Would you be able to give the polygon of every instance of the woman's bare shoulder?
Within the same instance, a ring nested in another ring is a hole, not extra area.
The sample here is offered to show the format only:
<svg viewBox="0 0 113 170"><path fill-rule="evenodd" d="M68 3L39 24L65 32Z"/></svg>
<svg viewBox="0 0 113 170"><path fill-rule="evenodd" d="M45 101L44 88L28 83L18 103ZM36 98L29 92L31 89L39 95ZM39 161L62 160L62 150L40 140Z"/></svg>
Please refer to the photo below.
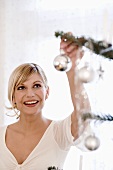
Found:
<svg viewBox="0 0 113 170"><path fill-rule="evenodd" d="M18 123L17 122L15 123L9 124L7 127L7 131L16 131L18 128Z"/></svg>

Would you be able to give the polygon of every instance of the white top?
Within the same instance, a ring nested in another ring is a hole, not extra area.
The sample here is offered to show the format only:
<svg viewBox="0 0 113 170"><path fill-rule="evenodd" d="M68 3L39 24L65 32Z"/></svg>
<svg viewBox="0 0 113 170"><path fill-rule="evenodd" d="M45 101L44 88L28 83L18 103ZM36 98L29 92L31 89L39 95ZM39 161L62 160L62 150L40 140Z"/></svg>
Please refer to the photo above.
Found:
<svg viewBox="0 0 113 170"><path fill-rule="evenodd" d="M71 134L71 116L70 116L64 120L60 121L52 121L52 122L47 129L44 134L37 146L34 149L27 158L20 166L14 156L7 147L5 141L5 136L7 128L7 126L4 126L0 127L0 169L3 170L20 170L18 169L25 170L46 170L49 168L47 167L55 166L56 168L63 169L63 165L69 150L72 145L74 144L72 135Z"/></svg>

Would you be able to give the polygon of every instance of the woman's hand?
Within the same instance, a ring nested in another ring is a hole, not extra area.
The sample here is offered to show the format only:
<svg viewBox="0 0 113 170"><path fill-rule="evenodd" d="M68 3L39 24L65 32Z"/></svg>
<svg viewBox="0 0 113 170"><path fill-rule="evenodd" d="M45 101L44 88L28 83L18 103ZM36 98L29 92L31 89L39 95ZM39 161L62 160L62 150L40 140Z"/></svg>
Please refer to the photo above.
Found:
<svg viewBox="0 0 113 170"><path fill-rule="evenodd" d="M60 49L64 49L63 50L67 56L71 59L72 63L72 68L75 68L79 60L83 57L84 53L84 50L83 52L82 47L80 47L71 41L65 39L61 39L60 45ZM71 34L70 31L69 34Z"/></svg>

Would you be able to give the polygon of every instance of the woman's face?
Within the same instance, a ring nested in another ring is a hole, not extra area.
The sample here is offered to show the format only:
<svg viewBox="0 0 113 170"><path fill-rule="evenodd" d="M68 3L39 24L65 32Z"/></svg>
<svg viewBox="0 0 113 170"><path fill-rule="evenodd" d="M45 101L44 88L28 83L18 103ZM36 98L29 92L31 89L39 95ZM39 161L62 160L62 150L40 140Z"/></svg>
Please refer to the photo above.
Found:
<svg viewBox="0 0 113 170"><path fill-rule="evenodd" d="M36 73L32 74L24 83L18 85L15 89L14 96L14 101L12 102L16 103L17 108L20 112L20 114L24 114L28 115L29 114L31 115L41 113L42 109L44 105L45 101L47 98L49 94L49 89L47 88L45 88L45 86L40 75Z"/></svg>

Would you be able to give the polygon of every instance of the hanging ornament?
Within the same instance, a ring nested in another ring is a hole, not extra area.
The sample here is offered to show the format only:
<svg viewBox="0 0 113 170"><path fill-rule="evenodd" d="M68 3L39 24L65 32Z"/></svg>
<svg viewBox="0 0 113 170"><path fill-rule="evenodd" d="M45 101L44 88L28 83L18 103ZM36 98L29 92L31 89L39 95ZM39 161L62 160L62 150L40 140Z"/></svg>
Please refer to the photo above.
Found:
<svg viewBox="0 0 113 170"><path fill-rule="evenodd" d="M95 74L95 72L92 67L87 64L85 66L79 69L77 73L78 77L82 83L88 83L94 80Z"/></svg>
<svg viewBox="0 0 113 170"><path fill-rule="evenodd" d="M92 135L88 136L85 140L85 146L88 150L93 151L99 148L100 144L100 140L94 135Z"/></svg>
<svg viewBox="0 0 113 170"><path fill-rule="evenodd" d="M61 71L65 71L66 72L70 70L72 66L72 63L70 58L64 54L61 54L56 57L55 58L53 62L53 64L56 70Z"/></svg>
<svg viewBox="0 0 113 170"><path fill-rule="evenodd" d="M102 66L101 64L98 70L97 70L99 78L99 79L103 79L104 69L103 71Z"/></svg>

